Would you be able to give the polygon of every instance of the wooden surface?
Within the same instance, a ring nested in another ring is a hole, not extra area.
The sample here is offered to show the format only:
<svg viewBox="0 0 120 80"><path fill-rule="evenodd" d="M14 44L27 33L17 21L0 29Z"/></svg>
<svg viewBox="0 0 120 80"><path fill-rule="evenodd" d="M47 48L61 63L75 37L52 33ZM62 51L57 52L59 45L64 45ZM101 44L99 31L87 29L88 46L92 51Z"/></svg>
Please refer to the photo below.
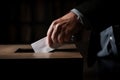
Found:
<svg viewBox="0 0 120 80"><path fill-rule="evenodd" d="M28 53L15 53L15 51L19 48L27 49L31 49L32 47L29 45L0 45L0 68L2 69L1 71L2 75L11 75L11 76L16 75L14 76L23 75L21 76L25 75L24 77L31 79L29 78L33 77L31 78L42 79L48 79L52 80L54 79L56 80L56 77L62 80L63 79L67 79L65 80L71 79L78 80L76 79L82 80L83 74L83 59L81 55L78 51L74 50L76 49L75 45L71 44L67 45L65 45L61 47L57 50L53 52L47 53L32 53L34 52ZM11 72L13 73L12 75L11 73Z"/></svg>
<svg viewBox="0 0 120 80"><path fill-rule="evenodd" d="M0 45L0 59L32 59L36 58L34 59L39 58L82 58L81 54L79 54L81 53L77 51L75 45L73 44L67 44L61 47L55 51L54 52L44 53L38 53L30 52L24 53L26 52L18 53L20 52L15 53L16 50L20 48L25 49L32 49L32 48L29 44L27 45Z"/></svg>

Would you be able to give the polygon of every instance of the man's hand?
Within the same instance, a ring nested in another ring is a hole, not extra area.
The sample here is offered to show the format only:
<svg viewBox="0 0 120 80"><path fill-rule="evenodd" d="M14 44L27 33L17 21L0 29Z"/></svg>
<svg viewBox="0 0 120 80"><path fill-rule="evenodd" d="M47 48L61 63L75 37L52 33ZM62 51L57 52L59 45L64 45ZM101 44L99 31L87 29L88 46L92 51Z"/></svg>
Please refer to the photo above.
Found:
<svg viewBox="0 0 120 80"><path fill-rule="evenodd" d="M48 42L49 46L54 48L57 43L57 45L60 44L58 45L65 43L63 42L68 42L71 38L71 36L79 31L81 27L80 25L81 25L79 20L77 19L77 15L72 12L69 12L69 13L60 18L58 18L58 19L53 21L48 30L47 34Z"/></svg>

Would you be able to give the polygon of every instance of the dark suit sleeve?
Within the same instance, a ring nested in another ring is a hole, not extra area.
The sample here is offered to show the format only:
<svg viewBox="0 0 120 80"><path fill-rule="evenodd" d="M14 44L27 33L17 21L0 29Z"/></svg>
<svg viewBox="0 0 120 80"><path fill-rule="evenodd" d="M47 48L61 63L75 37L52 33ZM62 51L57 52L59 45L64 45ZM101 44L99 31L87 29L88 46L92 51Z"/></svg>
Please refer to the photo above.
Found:
<svg viewBox="0 0 120 80"><path fill-rule="evenodd" d="M78 6L75 8L81 12L85 15L85 14L89 14L96 11L98 8L99 10L100 5L101 7L101 2L103 1L97 0L86 0Z"/></svg>
<svg viewBox="0 0 120 80"><path fill-rule="evenodd" d="M110 26L115 24L119 24L119 17L120 19L119 14L120 16L119 8L119 4L118 0L109 0L109 3L108 0L86 0L78 6L75 8L79 11L83 14L83 15L88 21L91 25L92 26L92 30L90 38L88 51L87 60L88 66L92 66L94 63L97 57L96 58L96 53L101 50L100 43L100 35L99 35L101 31Z"/></svg>
<svg viewBox="0 0 120 80"><path fill-rule="evenodd" d="M118 5L119 5L117 0L110 0L109 2L106 0L86 0L78 6L75 8L78 10L85 16L92 25L93 27L100 26L109 25L114 24L118 21L115 21L119 19L117 19L119 15L118 11L119 13L118 9L119 11L118 7L119 9Z"/></svg>

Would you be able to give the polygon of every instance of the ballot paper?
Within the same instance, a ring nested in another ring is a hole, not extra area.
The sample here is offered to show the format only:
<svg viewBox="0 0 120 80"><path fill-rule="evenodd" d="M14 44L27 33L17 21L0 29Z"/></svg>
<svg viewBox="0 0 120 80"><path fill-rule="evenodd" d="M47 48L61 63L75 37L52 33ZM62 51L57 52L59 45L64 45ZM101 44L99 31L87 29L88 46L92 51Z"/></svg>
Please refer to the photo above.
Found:
<svg viewBox="0 0 120 80"><path fill-rule="evenodd" d="M59 47L59 45L57 45L53 48L50 47L47 42L47 37L45 37L31 44L32 47L35 53L47 53L54 50L55 49Z"/></svg>

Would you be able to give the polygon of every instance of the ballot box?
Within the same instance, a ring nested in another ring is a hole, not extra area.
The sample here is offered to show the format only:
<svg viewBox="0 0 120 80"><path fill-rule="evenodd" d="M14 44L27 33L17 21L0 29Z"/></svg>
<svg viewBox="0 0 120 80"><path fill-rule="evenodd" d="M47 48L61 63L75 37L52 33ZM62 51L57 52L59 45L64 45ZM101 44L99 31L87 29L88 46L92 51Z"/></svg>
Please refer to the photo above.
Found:
<svg viewBox="0 0 120 80"><path fill-rule="evenodd" d="M0 67L3 68L8 71L7 74L14 70L14 71L21 72L24 74L33 74L40 75L35 77L36 78L40 79L40 77L46 76L44 79L46 78L47 80L47 75L49 79L55 79L57 77L59 79L72 79L70 78L78 79L82 79L83 73L83 58L80 52L79 52L74 44L67 44L60 47L59 48L47 53L34 53L33 49L32 48L29 44L25 45L17 44L13 45L9 44L11 45L0 45ZM29 77L31 77L30 75Z"/></svg>

